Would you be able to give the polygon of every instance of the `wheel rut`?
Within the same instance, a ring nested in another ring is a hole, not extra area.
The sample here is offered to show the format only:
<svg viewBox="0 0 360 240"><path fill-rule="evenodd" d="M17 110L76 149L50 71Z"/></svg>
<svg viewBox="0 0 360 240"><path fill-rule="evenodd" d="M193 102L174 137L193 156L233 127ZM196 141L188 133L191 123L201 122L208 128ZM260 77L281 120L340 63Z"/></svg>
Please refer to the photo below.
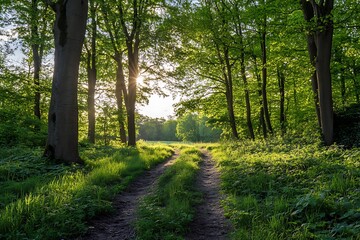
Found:
<svg viewBox="0 0 360 240"><path fill-rule="evenodd" d="M141 175L135 180L121 193L114 199L113 206L114 210L113 214L99 217L90 221L90 226L86 234L75 239L80 240L96 240L105 239L109 240L114 239L128 240L136 238L135 231L133 224L136 219L136 210L140 199L147 194L148 194L155 182L161 174L163 174L166 168L174 163L174 162L179 155L178 151L175 151L174 155L168 160L147 171Z"/></svg>
<svg viewBox="0 0 360 240"><path fill-rule="evenodd" d="M185 238L187 240L223 240L228 239L228 234L231 230L231 226L228 220L224 216L224 212L220 205L222 197L220 193L220 174L217 170L214 162L211 157L209 152L203 149L203 160L200 165L200 171L196 180L196 188L203 193L203 201L197 206L193 222L189 225L189 232Z"/></svg>

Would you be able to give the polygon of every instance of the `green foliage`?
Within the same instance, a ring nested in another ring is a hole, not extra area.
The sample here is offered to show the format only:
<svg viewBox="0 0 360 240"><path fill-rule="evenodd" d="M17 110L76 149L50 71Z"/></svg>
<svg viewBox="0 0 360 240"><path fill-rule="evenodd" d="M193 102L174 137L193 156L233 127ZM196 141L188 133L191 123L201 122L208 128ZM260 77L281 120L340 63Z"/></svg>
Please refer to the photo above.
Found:
<svg viewBox="0 0 360 240"><path fill-rule="evenodd" d="M201 159L201 153L194 147L186 146L182 146L180 155L174 164L169 167L166 171L159 179L153 192L144 198L141 203L138 212L138 219L136 223L137 235L137 239L182 239L186 231L188 223L192 220L194 212L193 205L199 201L199 194L194 189L194 182L196 173L199 169L198 163Z"/></svg>
<svg viewBox="0 0 360 240"><path fill-rule="evenodd" d="M200 116L196 114L187 114L182 117L178 119L178 124L176 128L176 133L179 138L183 141L198 142L217 142L220 138L221 130L213 128L207 126L208 118L204 116Z"/></svg>
<svg viewBox="0 0 360 240"><path fill-rule="evenodd" d="M139 129L138 139L142 139L148 141L177 141L179 140L176 135L176 131L177 121L175 120L166 120L162 118L152 118L140 115L138 123Z"/></svg>
<svg viewBox="0 0 360 240"><path fill-rule="evenodd" d="M357 239L360 234L360 210L359 212L360 194L358 190L360 186L360 149L344 150L336 146L325 148L317 142L301 142L285 140L272 139L266 142L258 141L254 142L230 143L214 149L212 152L220 167L222 175L222 187L228 197L222 202L227 216L231 219L234 227L233 239Z"/></svg>
<svg viewBox="0 0 360 240"><path fill-rule="evenodd" d="M10 110L0 109L0 145L13 146L17 145L36 146L44 146L46 139L46 127L44 123L38 119L33 116L26 115L22 115L17 112Z"/></svg>
<svg viewBox="0 0 360 240"><path fill-rule="evenodd" d="M4 174L0 180L1 190L1 197L5 204L0 208L0 239L53 239L68 238L74 235L78 235L86 231L86 221L94 216L111 210L111 201L114 195L126 187L131 180L145 170L169 157L172 153L172 149L164 145L147 145L140 143L137 148L109 146L102 147L94 146L82 149L82 157L85 161L85 167L75 166L52 165L39 158L39 151L34 152L24 149L2 150L1 170Z"/></svg>

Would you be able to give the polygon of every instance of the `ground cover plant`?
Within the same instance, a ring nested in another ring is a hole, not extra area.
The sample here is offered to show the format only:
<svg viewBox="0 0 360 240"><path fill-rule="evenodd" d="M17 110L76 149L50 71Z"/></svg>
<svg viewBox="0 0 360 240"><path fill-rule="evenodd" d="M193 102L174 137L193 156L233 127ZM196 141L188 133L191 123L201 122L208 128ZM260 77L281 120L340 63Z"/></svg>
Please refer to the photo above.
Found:
<svg viewBox="0 0 360 240"><path fill-rule="evenodd" d="M182 239L187 230L187 226L193 218L194 210L194 205L200 201L200 194L195 190L194 185L196 174L199 169L199 163L201 160L201 153L195 146L176 145L180 150L180 155L174 164L169 167L159 179L152 193L146 196L140 204L138 212L138 219L136 223L137 237L139 239Z"/></svg>
<svg viewBox="0 0 360 240"><path fill-rule="evenodd" d="M111 208L111 201L115 194L123 190L130 181L145 170L166 159L172 155L172 147L160 144L147 145L143 143L139 143L137 148L118 146L89 146L81 149L81 155L85 162L84 166L75 165L69 166L52 164L40 157L41 151L21 148L1 149L0 186L1 195L0 218L0 239L58 239L82 234L86 229L86 221L97 214L109 212Z"/></svg>
<svg viewBox="0 0 360 240"><path fill-rule="evenodd" d="M360 149L345 150L338 146L324 147L318 142L302 143L305 141L286 141L274 139L266 141L250 141L234 143L228 143L211 151L221 170L222 178L222 188L228 197L223 201L226 215L231 220L235 230L232 235L232 239L356 239L360 239Z"/></svg>

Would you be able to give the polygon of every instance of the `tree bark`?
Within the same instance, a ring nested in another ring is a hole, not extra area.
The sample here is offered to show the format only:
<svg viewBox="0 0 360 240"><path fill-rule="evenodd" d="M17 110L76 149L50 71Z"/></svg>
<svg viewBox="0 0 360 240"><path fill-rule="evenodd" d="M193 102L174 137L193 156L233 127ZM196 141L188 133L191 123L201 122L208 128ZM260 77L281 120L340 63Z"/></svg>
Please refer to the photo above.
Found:
<svg viewBox="0 0 360 240"><path fill-rule="evenodd" d="M325 145L331 145L333 142L333 113L332 90L330 66L333 32L333 24L331 12L333 8L334 2L333 0L327 0L321 1L319 5L313 0L308 1L304 0L300 0L305 20L310 23L314 18L317 25L315 29L310 29L308 35L308 49L311 63L315 65L318 89L320 118L322 133Z"/></svg>
<svg viewBox="0 0 360 240"><path fill-rule="evenodd" d="M91 30L91 48L88 53L87 71L88 75L88 94L87 98L88 110L88 142L95 144L95 127L96 123L95 100L95 88L97 79L96 56L97 53L96 48L97 31L96 12L96 8L94 5L94 0L91 0L90 3Z"/></svg>
<svg viewBox="0 0 360 240"><path fill-rule="evenodd" d="M115 93L117 101L118 113L119 131L120 137L120 141L125 144L126 144L127 140L126 138L125 121L125 116L123 103L124 99L124 94L126 98L126 96L125 75L124 77L122 58L122 53L117 52L115 55L115 61L117 62L116 81L116 86Z"/></svg>
<svg viewBox="0 0 360 240"><path fill-rule="evenodd" d="M225 68L223 74L225 79L226 87L226 92L227 106L230 124L232 132L232 134L235 139L239 139L236 123L235 115L234 110L234 105L233 88L232 67L230 63L229 54L229 50L227 46L224 46L223 53L224 51Z"/></svg>
<svg viewBox="0 0 360 240"><path fill-rule="evenodd" d="M352 67L353 71L353 82L355 90L356 103L359 104L360 104L360 96L359 92L360 88L358 83L357 80L357 74L358 76L355 60Z"/></svg>
<svg viewBox="0 0 360 240"><path fill-rule="evenodd" d="M330 146L333 142L333 113L332 90L330 64L332 41L333 30L332 26L326 26L329 28L327 30L318 32L316 34L316 38L318 49L317 54L316 65L319 90L320 113L321 117L322 134L323 134L325 144Z"/></svg>
<svg viewBox="0 0 360 240"><path fill-rule="evenodd" d="M145 13L148 2L144 1L145 2L140 1L139 3L135 0L132 2L133 13L131 25L131 30L124 17L124 10L122 2L119 5L120 15L120 19L122 27L122 30L126 40L126 46L128 61L128 77L127 96L124 94L127 113L128 135L128 146L136 146L136 136L135 113L136 96L137 84L137 80L139 73L139 60L140 38L140 34L142 26L142 18Z"/></svg>
<svg viewBox="0 0 360 240"><path fill-rule="evenodd" d="M256 76L258 87L259 105L259 120L261 131L262 129L263 136L266 140L267 136L267 131L264 114L263 103L263 98L261 77L259 73L258 72L257 59L255 55L253 55L254 63L254 68L255 66L254 72Z"/></svg>
<svg viewBox="0 0 360 240"><path fill-rule="evenodd" d="M310 62L315 69L316 69L316 62L317 48L315 40L314 31L308 27L307 32L307 47L309 54ZM318 125L321 130L321 121L320 110L319 101L318 86L318 82L316 70L315 70L310 78L311 80L312 87L314 98L315 109L317 117ZM302 1L302 8L304 16L304 19L309 23L314 16L314 15L311 4L307 2Z"/></svg>
<svg viewBox="0 0 360 240"><path fill-rule="evenodd" d="M266 90L267 84L267 59L266 40L266 15L264 18L264 28L261 34L261 41L262 61L262 96L263 100L262 101L264 114L266 126L269 132L269 133L273 133L273 131L271 123L270 116L268 108L267 89Z"/></svg>
<svg viewBox="0 0 360 240"><path fill-rule="evenodd" d="M47 144L44 155L61 162L70 163L81 163L82 161L79 156L78 147L78 116L77 89L80 57L85 33L87 16L88 4L87 0L64 0L51 5L56 14L56 18L54 26L55 52L55 61L50 108L48 119L48 135Z"/></svg>
<svg viewBox="0 0 360 240"><path fill-rule="evenodd" d="M32 8L30 25L31 33L31 45L33 57L33 61L34 71L33 76L35 89L34 100L34 115L39 119L41 118L40 101L41 97L40 90L40 74L41 70L42 54L41 47L39 43L39 33L38 29L37 20L39 16L38 4L38 0L32 0Z"/></svg>
<svg viewBox="0 0 360 240"><path fill-rule="evenodd" d="M286 132L286 125L285 106L285 78L284 74L280 68L279 66L277 69L278 83L280 95L280 122L281 132L283 136Z"/></svg>
<svg viewBox="0 0 360 240"><path fill-rule="evenodd" d="M127 110L128 132L128 145L131 146L135 146L136 144L136 136L135 115L136 93L136 81L139 73L138 64L138 56L136 46L133 47L128 44L128 60L129 68L128 89L128 93Z"/></svg>

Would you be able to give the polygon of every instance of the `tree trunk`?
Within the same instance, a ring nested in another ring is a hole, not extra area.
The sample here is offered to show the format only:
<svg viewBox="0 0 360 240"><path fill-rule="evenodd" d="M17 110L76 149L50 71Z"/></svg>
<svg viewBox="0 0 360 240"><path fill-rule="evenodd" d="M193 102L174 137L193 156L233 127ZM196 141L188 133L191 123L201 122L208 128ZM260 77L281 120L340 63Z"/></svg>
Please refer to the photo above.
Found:
<svg viewBox="0 0 360 240"><path fill-rule="evenodd" d="M48 135L47 144L44 155L55 160L67 163L82 162L79 156L78 149L78 116L77 89L80 57L85 33L86 25L88 4L87 0L73 0L71 1L65 0L52 5L56 14L56 18L54 28L55 50L55 61L50 108L48 119Z"/></svg>
<svg viewBox="0 0 360 240"><path fill-rule="evenodd" d="M345 73L345 68L343 67L341 67L340 81L341 85L340 86L341 94L341 98L343 107L347 106L346 105L346 90ZM341 60L340 62L342 62Z"/></svg>
<svg viewBox="0 0 360 240"><path fill-rule="evenodd" d="M245 51L243 42L243 38L241 24L238 24L238 33L240 36L240 67L241 75L244 85L245 98L246 106L246 116L248 129L251 140L255 140L255 137L251 119L251 111L250 96L248 87L248 83L246 75L245 62Z"/></svg>
<svg viewBox="0 0 360 240"><path fill-rule="evenodd" d="M97 30L96 13L96 9L93 0L90 3L91 25L91 49L89 50L88 57L87 67L88 77L88 94L87 98L88 110L88 142L95 144L95 126L96 122L95 109L95 88L97 79L96 56L96 48Z"/></svg>
<svg viewBox="0 0 360 240"><path fill-rule="evenodd" d="M332 47L333 27L332 15L331 14L333 8L334 2L333 0L322 1L320 5L313 0L308 1L304 0L301 0L302 10L306 21L310 22L315 18L317 26L315 29L310 29L308 36L308 49L311 63L314 65L315 62L318 90L320 111L320 118L322 133L325 145L331 145L333 142L333 114L332 89L330 67L331 51Z"/></svg>
<svg viewBox="0 0 360 240"><path fill-rule="evenodd" d="M315 63L317 52L317 47L316 45L314 33L312 29L307 29L307 46L309 54L310 62L315 69L316 69L316 61ZM312 87L314 98L315 109L317 117L318 124L321 130L321 119L320 112L319 99L318 86L318 82L316 70L312 73L311 79ZM303 1L305 0L301 0L303 12L304 14L304 19L309 22L310 22L314 15L311 4L308 2Z"/></svg>
<svg viewBox="0 0 360 240"><path fill-rule="evenodd" d="M284 74L280 68L279 66L277 69L278 83L280 95L280 122L281 132L283 136L286 132L286 128L285 105L285 78Z"/></svg>
<svg viewBox="0 0 360 240"><path fill-rule="evenodd" d="M264 23L264 29L262 33L261 34L261 40L262 60L262 88L263 108L265 120L267 128L270 133L273 133L272 124L271 126L270 116L268 108L267 92L266 88L267 82L267 66L266 39L266 18L265 16Z"/></svg>
<svg viewBox="0 0 360 240"><path fill-rule="evenodd" d="M355 64L355 60L353 64L353 65L352 69L353 67L353 82L355 90L356 103L359 104L360 104L360 96L359 92L360 88L358 83L357 80L357 69Z"/></svg>
<svg viewBox="0 0 360 240"><path fill-rule="evenodd" d="M136 78L137 80L139 70L138 69L138 65L136 57L130 52L129 57L129 69L128 90L128 99L127 110L128 132L128 145L131 146L136 146L136 135L135 114L136 92Z"/></svg>
<svg viewBox="0 0 360 240"><path fill-rule="evenodd" d="M313 92L315 108L316 113L318 122L318 125L321 129L321 121L320 110L319 101L318 88L318 84L316 71L314 71L313 75L311 77L312 88Z"/></svg>
<svg viewBox="0 0 360 240"><path fill-rule="evenodd" d="M33 61L34 71L33 75L35 91L34 98L34 115L39 119L41 118L40 103L41 94L40 93L40 77L41 65L42 55L40 50L38 26L36 21L39 16L38 5L38 0L32 0L32 8L30 25L31 31L31 45L33 57Z"/></svg>
<svg viewBox="0 0 360 240"><path fill-rule="evenodd" d="M229 51L228 47L224 46L224 55L226 71L223 74L225 78L226 86L226 92L227 106L230 124L232 130L232 134L235 139L239 139L236 123L235 115L234 110L234 104L233 89L232 68L229 57Z"/></svg>
<svg viewBox="0 0 360 240"><path fill-rule="evenodd" d="M126 138L124 110L123 102L124 100L124 92L126 93L125 79L123 69L122 57L121 53L117 52L115 55L115 59L117 63L116 80L116 86L115 93L117 101L118 113L119 131L120 137L120 141L125 144L126 144L127 140Z"/></svg>
<svg viewBox="0 0 360 240"><path fill-rule="evenodd" d="M267 136L267 132L265 120L263 106L262 95L263 97L262 90L262 86L261 77L258 71L257 59L255 55L253 55L254 65L254 73L256 76L258 87L259 105L259 120L261 131L262 129L263 136L266 140Z"/></svg>
<svg viewBox="0 0 360 240"><path fill-rule="evenodd" d="M324 139L325 145L331 145L333 142L333 110L332 93L332 89L330 67L331 50L332 46L332 40L333 30L332 26L327 26L328 28L324 31L318 32L316 33L317 51L317 55L316 64L319 92L320 111L321 119L322 132Z"/></svg>

